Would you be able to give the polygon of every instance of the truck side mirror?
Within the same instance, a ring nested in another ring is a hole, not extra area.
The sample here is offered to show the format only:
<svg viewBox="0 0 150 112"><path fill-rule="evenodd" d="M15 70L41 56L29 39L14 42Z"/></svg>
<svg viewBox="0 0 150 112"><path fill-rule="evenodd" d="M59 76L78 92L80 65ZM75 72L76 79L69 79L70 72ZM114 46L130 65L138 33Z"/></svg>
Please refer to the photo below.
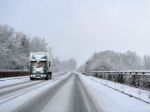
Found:
<svg viewBox="0 0 150 112"><path fill-rule="evenodd" d="M51 64L49 61L49 66L50 68Z"/></svg>

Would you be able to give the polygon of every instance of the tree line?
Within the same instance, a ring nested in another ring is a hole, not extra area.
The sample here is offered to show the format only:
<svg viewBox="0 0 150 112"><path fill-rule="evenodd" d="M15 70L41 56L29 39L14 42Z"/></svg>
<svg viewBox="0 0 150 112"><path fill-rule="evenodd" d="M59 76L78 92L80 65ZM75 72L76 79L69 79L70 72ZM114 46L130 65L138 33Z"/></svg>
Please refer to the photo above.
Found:
<svg viewBox="0 0 150 112"><path fill-rule="evenodd" d="M28 64L27 63L29 60L29 54L30 52L39 51L46 51L48 46L45 40L38 37L31 37L27 35L22 32L15 31L14 28L11 27L7 25L0 25L0 69L3 70L24 70L28 68Z"/></svg>
<svg viewBox="0 0 150 112"><path fill-rule="evenodd" d="M150 70L150 56L146 56L146 55L142 57L136 54L136 52L128 51L124 53L117 52L109 50L105 50L107 51L97 52L99 53L94 53L93 56L86 61L85 64L80 67L79 70L83 72L90 71L98 71L96 70L102 71L119 70Z"/></svg>
<svg viewBox="0 0 150 112"><path fill-rule="evenodd" d="M53 60L54 68L53 67L54 71L72 71L76 69L77 65L77 64L76 60L72 58L67 60L61 61L57 58L56 58Z"/></svg>
<svg viewBox="0 0 150 112"><path fill-rule="evenodd" d="M29 56L30 52L46 52L49 48L48 44L45 40L44 38L36 37L32 37L28 35L23 33L24 32L15 31L15 29L7 25L0 25L0 70L28 70L29 66ZM53 57L53 70L55 71L59 71L63 69L67 70L71 70L76 68L76 62L74 59L70 59L65 61L60 62L58 58Z"/></svg>

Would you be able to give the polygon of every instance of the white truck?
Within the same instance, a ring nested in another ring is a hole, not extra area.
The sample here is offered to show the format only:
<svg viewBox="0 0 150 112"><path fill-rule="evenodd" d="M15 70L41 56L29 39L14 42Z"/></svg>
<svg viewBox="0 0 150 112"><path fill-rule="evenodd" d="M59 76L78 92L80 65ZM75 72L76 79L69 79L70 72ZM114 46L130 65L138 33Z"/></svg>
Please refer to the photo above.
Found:
<svg viewBox="0 0 150 112"><path fill-rule="evenodd" d="M39 79L47 79L45 80L51 79L52 75L52 57L50 52L31 52L30 55L30 80Z"/></svg>

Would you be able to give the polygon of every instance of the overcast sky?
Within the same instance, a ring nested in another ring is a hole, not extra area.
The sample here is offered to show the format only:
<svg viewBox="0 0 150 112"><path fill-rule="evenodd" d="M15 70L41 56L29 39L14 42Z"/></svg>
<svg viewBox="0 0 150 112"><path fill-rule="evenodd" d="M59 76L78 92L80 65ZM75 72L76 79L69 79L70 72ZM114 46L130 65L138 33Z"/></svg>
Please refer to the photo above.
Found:
<svg viewBox="0 0 150 112"><path fill-rule="evenodd" d="M52 46L54 54L62 60L65 60L71 58L75 58L80 65L89 58L95 52L106 50L112 50L124 52L129 51L127 50L136 51L140 56L145 54L150 55L150 0L0 0L0 24L7 24L13 27L18 31L21 31L29 35L34 36L38 36L46 39L50 46Z"/></svg>

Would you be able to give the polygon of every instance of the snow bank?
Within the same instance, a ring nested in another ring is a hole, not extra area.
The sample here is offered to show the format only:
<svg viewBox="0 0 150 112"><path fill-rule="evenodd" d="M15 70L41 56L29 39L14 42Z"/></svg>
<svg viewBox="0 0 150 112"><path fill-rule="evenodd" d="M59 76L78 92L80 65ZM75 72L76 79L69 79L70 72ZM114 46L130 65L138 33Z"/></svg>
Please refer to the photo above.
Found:
<svg viewBox="0 0 150 112"><path fill-rule="evenodd" d="M145 102L150 103L150 91L139 89L141 88L137 88L129 86L122 84L121 84L114 82L102 79L100 79L93 77L89 76L90 79L96 81L109 87L125 94L129 95L130 97L134 97Z"/></svg>
<svg viewBox="0 0 150 112"><path fill-rule="evenodd" d="M127 95L117 91L109 87L102 84L101 85L102 80L89 76L81 75L83 74L78 73L82 82L89 93L89 94L97 107L101 109L105 112L150 112L150 104L148 104L142 101L136 99ZM110 84L110 85L115 87L117 86L113 83ZM107 84L109 82L105 81L102 82ZM134 93L135 91L131 90L130 93ZM120 88L121 88L121 86L117 87Z"/></svg>

